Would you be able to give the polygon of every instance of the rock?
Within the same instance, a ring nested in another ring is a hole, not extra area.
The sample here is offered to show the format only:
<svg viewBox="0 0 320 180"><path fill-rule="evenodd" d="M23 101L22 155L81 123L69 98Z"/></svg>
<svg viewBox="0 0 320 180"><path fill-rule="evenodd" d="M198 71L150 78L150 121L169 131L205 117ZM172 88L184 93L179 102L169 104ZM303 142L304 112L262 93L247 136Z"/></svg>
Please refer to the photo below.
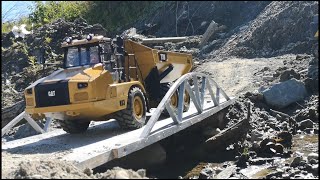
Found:
<svg viewBox="0 0 320 180"><path fill-rule="evenodd" d="M199 175L199 179L209 179L209 178L212 174L213 173L213 169L209 167L202 169Z"/></svg>
<svg viewBox="0 0 320 180"><path fill-rule="evenodd" d="M92 170L89 168L85 168L83 172L87 175L90 176L93 174L93 170Z"/></svg>
<svg viewBox="0 0 320 180"><path fill-rule="evenodd" d="M308 154L307 158L309 162L312 158L313 159L319 160L318 154L316 153L311 153L309 154Z"/></svg>
<svg viewBox="0 0 320 180"><path fill-rule="evenodd" d="M292 167L296 167L300 165L302 160L304 159L300 156L298 156L294 158L290 165Z"/></svg>
<svg viewBox="0 0 320 180"><path fill-rule="evenodd" d="M249 155L251 158L256 158L257 157L257 153L255 151L251 151L250 150Z"/></svg>
<svg viewBox="0 0 320 180"><path fill-rule="evenodd" d="M317 92L319 89L319 81L311 78L306 78L304 81L305 86L308 92L310 93Z"/></svg>
<svg viewBox="0 0 320 180"><path fill-rule="evenodd" d="M282 82L286 81L292 78L299 79L300 79L300 74L294 71L296 70L293 69L288 69L290 70L285 70L280 76L280 80L278 81Z"/></svg>
<svg viewBox="0 0 320 180"><path fill-rule="evenodd" d="M260 165L273 162L275 159L273 158L257 158L255 159L251 159L249 160L249 164L254 165Z"/></svg>
<svg viewBox="0 0 320 180"><path fill-rule="evenodd" d="M209 126L205 127L205 129L203 130L203 134L204 136L209 138L216 135L220 133L222 131L218 128L213 128Z"/></svg>
<svg viewBox="0 0 320 180"><path fill-rule="evenodd" d="M304 120L299 123L298 124L299 129L302 130L306 129L307 128L312 128L313 126L313 122L309 119L305 119L307 120Z"/></svg>
<svg viewBox="0 0 320 180"><path fill-rule="evenodd" d="M129 179L129 174L124 170L118 170L115 175L115 179Z"/></svg>
<svg viewBox="0 0 320 180"><path fill-rule="evenodd" d="M313 128L307 128L303 130L308 134L312 134L313 132Z"/></svg>
<svg viewBox="0 0 320 180"><path fill-rule="evenodd" d="M282 178L285 179L289 179L290 175L289 177L289 174L285 173L286 174L282 174Z"/></svg>
<svg viewBox="0 0 320 180"><path fill-rule="evenodd" d="M254 129L253 131L252 129L251 136L251 142L257 141L261 141L263 139L262 136L263 138L263 133L260 132Z"/></svg>
<svg viewBox="0 0 320 180"><path fill-rule="evenodd" d="M25 107L25 102L26 101L22 100L9 107L5 108L2 109L1 118L1 124L2 128L6 125L17 116L22 112L24 111ZM2 92L3 98L3 102L4 100L4 98L6 98L5 94L6 93ZM16 95L11 95L10 93L10 96L18 96Z"/></svg>
<svg viewBox="0 0 320 180"><path fill-rule="evenodd" d="M218 174L217 175L215 178L218 179L228 179L232 174L236 172L236 166L232 165L230 166L229 166Z"/></svg>
<svg viewBox="0 0 320 180"><path fill-rule="evenodd" d="M137 173L142 177L146 177L146 170L144 169L140 169L136 171L138 172Z"/></svg>
<svg viewBox="0 0 320 180"><path fill-rule="evenodd" d="M241 155L236 162L236 165L239 167L247 167L247 161L249 160L249 156L245 154L241 154Z"/></svg>
<svg viewBox="0 0 320 180"><path fill-rule="evenodd" d="M310 159L308 162L310 163L308 164L318 164L318 160L314 159Z"/></svg>
<svg viewBox="0 0 320 180"><path fill-rule="evenodd" d="M276 142L281 144L285 147L291 147L292 143L292 134L290 132L286 131L281 131L283 132L280 132L277 136Z"/></svg>
<svg viewBox="0 0 320 180"><path fill-rule="evenodd" d="M267 138L263 139L260 143L260 145L261 149L265 149L268 143L270 146L270 141L273 145L274 144L277 142L273 139L269 138Z"/></svg>
<svg viewBox="0 0 320 180"><path fill-rule="evenodd" d="M279 152L281 155L284 151L284 148L282 144L278 143L276 143L274 148L278 154Z"/></svg>
<svg viewBox="0 0 320 180"><path fill-rule="evenodd" d="M141 178L145 179L147 177L142 176L137 172L134 171L130 169L124 169L119 167L115 167L111 169L110 169L103 173L99 173L95 174L95 177L101 179L143 179Z"/></svg>
<svg viewBox="0 0 320 180"><path fill-rule="evenodd" d="M274 107L279 108L283 108L289 105L294 102L302 100L307 94L306 88L305 87L303 83L293 78L284 82L278 83L274 85L270 88L264 91L263 92L264 98L267 104Z"/></svg>
<svg viewBox="0 0 320 180"><path fill-rule="evenodd" d="M273 81L274 79L274 77L272 76L263 76L262 79L264 81Z"/></svg>
<svg viewBox="0 0 320 180"><path fill-rule="evenodd" d="M275 171L277 172L273 172L267 175L266 178L269 179L274 176L277 177L282 177L280 176L284 173L280 171Z"/></svg>
<svg viewBox="0 0 320 180"><path fill-rule="evenodd" d="M311 173L314 175L317 175L318 177L319 173L319 167L318 166L320 165L317 164L315 165L313 165L311 169Z"/></svg>
<svg viewBox="0 0 320 180"><path fill-rule="evenodd" d="M252 149L256 151L257 150L260 148L259 144L257 142L253 142L252 145Z"/></svg>
<svg viewBox="0 0 320 180"><path fill-rule="evenodd" d="M314 58L309 62L309 64L307 76L311 78L311 79L318 80L319 77L318 72L318 59Z"/></svg>
<svg viewBox="0 0 320 180"><path fill-rule="evenodd" d="M34 179L44 179L41 175L37 174L33 175L29 178Z"/></svg>
<svg viewBox="0 0 320 180"><path fill-rule="evenodd" d="M39 132L38 132L28 123L21 125L14 128L13 127L13 131L15 131L14 138L17 139L18 139L30 136L39 134ZM44 125L42 123L38 121L37 123L40 127Z"/></svg>
<svg viewBox="0 0 320 180"><path fill-rule="evenodd" d="M313 121L314 122L318 122L319 116L318 111L316 107L309 107L311 108L306 108L301 110L298 114L295 115L295 120L298 122L303 121L301 120L309 119Z"/></svg>

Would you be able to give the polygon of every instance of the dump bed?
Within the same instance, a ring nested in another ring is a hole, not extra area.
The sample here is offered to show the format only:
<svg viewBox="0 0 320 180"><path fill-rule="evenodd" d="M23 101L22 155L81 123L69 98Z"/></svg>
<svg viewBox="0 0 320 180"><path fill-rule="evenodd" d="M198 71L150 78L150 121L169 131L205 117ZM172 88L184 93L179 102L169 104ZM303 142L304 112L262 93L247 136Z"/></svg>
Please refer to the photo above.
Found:
<svg viewBox="0 0 320 180"><path fill-rule="evenodd" d="M130 54L134 54L142 74L143 79L145 79L151 70L157 65L160 75L164 71L172 64L173 70L168 73L161 81L161 83L170 82L174 81L191 70L192 66L192 55L190 54L174 52L165 51L151 48L130 40L125 40L125 50Z"/></svg>

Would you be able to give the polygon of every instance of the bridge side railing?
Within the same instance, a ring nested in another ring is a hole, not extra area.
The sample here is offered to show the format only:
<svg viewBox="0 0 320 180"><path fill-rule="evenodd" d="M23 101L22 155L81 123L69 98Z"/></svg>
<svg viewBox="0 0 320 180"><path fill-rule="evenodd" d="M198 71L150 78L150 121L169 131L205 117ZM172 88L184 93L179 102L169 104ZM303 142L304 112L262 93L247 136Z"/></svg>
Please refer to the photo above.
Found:
<svg viewBox="0 0 320 180"><path fill-rule="evenodd" d="M189 95L197 110L198 114L202 113L204 109L205 94L205 90L208 89L210 95L214 105L213 107L219 106L221 94L227 101L231 99L230 98L211 77L205 74L196 72L192 72L184 75L177 80L172 86L161 101L156 109L148 121L143 130L139 138L145 138L149 136L153 127L158 120L162 112L166 109L173 120L175 124L180 124L182 120L183 111L184 105L184 99L185 93L186 91ZM170 104L170 100L173 95L178 89L178 109L176 113Z"/></svg>

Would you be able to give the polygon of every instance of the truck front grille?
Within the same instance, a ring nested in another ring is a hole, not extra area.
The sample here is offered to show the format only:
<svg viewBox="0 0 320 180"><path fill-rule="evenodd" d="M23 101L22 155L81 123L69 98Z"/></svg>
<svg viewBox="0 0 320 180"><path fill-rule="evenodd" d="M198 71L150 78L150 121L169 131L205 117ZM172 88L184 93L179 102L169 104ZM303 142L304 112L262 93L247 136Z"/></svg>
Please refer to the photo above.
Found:
<svg viewBox="0 0 320 180"><path fill-rule="evenodd" d="M68 81L57 81L59 82L47 83L39 83L35 88L36 107L47 107L52 106L65 105L70 104L69 93L68 85Z"/></svg>

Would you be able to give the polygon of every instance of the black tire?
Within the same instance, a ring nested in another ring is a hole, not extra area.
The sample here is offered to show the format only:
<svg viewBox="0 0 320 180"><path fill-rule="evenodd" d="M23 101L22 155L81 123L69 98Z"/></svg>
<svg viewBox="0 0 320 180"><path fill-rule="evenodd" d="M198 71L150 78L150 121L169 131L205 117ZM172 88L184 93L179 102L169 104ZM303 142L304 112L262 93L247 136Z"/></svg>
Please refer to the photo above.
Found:
<svg viewBox="0 0 320 180"><path fill-rule="evenodd" d="M159 103L166 94L170 88L171 86L171 84L169 83L162 83L160 86L160 94L161 100L160 98ZM184 102L184 107L183 112L187 112L189 110L190 106L190 95L186 92L188 91L185 91ZM169 114L166 110L166 109L162 112L166 115L170 115ZM173 107L173 110L176 111L177 111L177 107ZM179 94L178 89L176 92L178 97L179 97Z"/></svg>
<svg viewBox="0 0 320 180"><path fill-rule="evenodd" d="M145 97L142 91L139 87L133 87L129 92L128 96L127 107L126 109L119 111L115 113L116 118L119 124L122 129L131 129L129 130L141 128L146 122L146 102ZM136 101L140 101L138 102L139 106L142 101L142 112L139 111L138 116L136 111L134 108L134 103L136 103Z"/></svg>
<svg viewBox="0 0 320 180"><path fill-rule="evenodd" d="M159 104L169 90L171 86L171 84L169 83L161 83L160 86L160 100L159 98L158 102ZM168 110L167 112L166 107L163 111L163 114L166 116L170 116ZM178 111L178 106L172 106L173 111L176 112ZM175 92L177 97L178 97L178 90Z"/></svg>
<svg viewBox="0 0 320 180"><path fill-rule="evenodd" d="M184 98L184 107L183 112L187 112L189 110L190 106L190 96L187 91L185 91Z"/></svg>
<svg viewBox="0 0 320 180"><path fill-rule="evenodd" d="M90 123L90 121L84 122L80 122L76 120L59 120L59 123L63 130L67 132L67 133L74 134L85 132L88 128Z"/></svg>

